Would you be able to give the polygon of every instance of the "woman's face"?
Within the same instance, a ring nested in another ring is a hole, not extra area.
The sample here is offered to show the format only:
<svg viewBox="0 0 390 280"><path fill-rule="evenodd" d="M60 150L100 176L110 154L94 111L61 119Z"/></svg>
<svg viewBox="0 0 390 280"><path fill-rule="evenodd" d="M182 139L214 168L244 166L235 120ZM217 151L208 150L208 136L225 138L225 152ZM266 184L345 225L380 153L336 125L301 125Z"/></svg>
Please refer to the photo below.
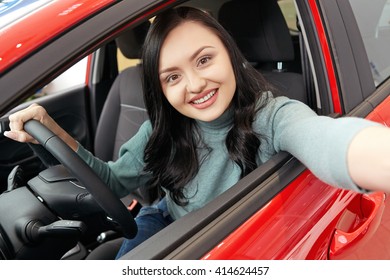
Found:
<svg viewBox="0 0 390 280"><path fill-rule="evenodd" d="M195 22L184 22L176 27L169 33L162 46L160 55L159 66L159 77L164 94L169 102L177 111L186 116L195 119L203 121L211 121L216 119L223 114L230 105L236 89L236 82L230 58L226 49L219 38L211 31L207 27Z"/></svg>

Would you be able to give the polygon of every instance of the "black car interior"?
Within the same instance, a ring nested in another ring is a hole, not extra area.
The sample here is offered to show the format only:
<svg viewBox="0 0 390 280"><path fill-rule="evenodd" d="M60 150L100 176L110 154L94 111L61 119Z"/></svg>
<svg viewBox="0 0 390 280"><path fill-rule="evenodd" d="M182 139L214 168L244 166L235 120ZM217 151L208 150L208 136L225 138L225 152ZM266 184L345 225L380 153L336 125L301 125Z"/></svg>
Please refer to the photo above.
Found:
<svg viewBox="0 0 390 280"><path fill-rule="evenodd" d="M94 154L101 159L105 161L114 160L118 158L120 147L129 139L136 134L141 125L148 117L143 100L140 65L136 65L127 68L120 72L116 78L109 92L98 123L95 136L94 147ZM122 35L116 39L116 44L124 56L128 59L139 59L142 45L151 22L147 21L131 30L128 30ZM140 195L135 194L135 198L144 205L150 204L147 198L147 193Z"/></svg>

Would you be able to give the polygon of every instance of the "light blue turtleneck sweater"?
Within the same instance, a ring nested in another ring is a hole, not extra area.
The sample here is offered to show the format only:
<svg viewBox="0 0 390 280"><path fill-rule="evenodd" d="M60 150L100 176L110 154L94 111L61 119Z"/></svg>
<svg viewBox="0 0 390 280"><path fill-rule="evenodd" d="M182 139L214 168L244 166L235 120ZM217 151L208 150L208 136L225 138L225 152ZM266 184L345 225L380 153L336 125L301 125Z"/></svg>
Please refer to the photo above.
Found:
<svg viewBox="0 0 390 280"><path fill-rule="evenodd" d="M257 155L258 164L262 164L279 151L287 151L297 158L319 178L329 184L338 187L354 190L361 191L350 178L347 167L347 149L353 137L361 130L366 127L378 124L359 118L345 118L333 119L329 117L319 116L303 103L283 97L276 97L271 99L264 108L260 110L253 124L255 131L264 137ZM211 122L198 122L202 139L210 149L205 150L199 149L200 158L207 157L202 163L198 175L185 187L185 194L189 201L188 205L183 207L175 204L168 194L166 197L168 208L173 218L177 219L192 211L198 209L217 196L231 187L239 180L241 170L229 157L225 143L226 136L232 125L232 113L228 110L219 118ZM96 158L80 145L77 152L97 173L119 197L125 196L136 189L144 186L150 177L143 172L144 166L144 150L152 130L150 121L146 121L140 128L138 133L121 147L119 159L114 162L104 162Z"/></svg>

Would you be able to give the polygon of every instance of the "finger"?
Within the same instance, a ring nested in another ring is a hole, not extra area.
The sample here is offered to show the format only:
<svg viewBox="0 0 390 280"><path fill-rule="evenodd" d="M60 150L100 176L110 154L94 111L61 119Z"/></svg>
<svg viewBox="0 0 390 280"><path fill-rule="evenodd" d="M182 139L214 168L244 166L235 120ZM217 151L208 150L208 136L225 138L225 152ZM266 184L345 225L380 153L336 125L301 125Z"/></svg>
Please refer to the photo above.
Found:
<svg viewBox="0 0 390 280"><path fill-rule="evenodd" d="M42 107L37 104L33 104L28 107L12 114L9 117L10 121L15 122L21 122L23 123L27 121L27 120L34 119L41 121L46 112Z"/></svg>
<svg viewBox="0 0 390 280"><path fill-rule="evenodd" d="M31 119L35 119L41 122L42 123L44 123L45 115L46 117L47 113L45 109L37 104L34 103L28 107L13 114L9 115L10 127L11 131L24 131L24 123L29 120Z"/></svg>
<svg viewBox="0 0 390 280"><path fill-rule="evenodd" d="M9 125L11 131L20 132L20 131L24 131L23 126L24 128L24 123L22 121L18 120L11 121L11 119Z"/></svg>
<svg viewBox="0 0 390 280"><path fill-rule="evenodd" d="M20 142L28 142L37 144L38 143L35 139L25 132L23 131L5 131L3 135L13 140Z"/></svg>

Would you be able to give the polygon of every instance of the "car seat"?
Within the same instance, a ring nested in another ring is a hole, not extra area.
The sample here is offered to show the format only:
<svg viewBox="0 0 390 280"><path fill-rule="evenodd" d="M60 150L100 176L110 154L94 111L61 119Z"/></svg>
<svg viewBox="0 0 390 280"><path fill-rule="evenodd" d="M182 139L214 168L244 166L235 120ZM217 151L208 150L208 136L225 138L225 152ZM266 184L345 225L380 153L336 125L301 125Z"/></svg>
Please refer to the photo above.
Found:
<svg viewBox="0 0 390 280"><path fill-rule="evenodd" d="M219 11L218 20L232 36L248 61L263 74L266 79L276 88L279 93L293 99L299 100L307 104L307 96L305 91L304 82L302 74L293 72L288 68L288 64L292 62L295 56L293 42L287 24L280 8L276 0L233 0L223 4Z"/></svg>
<svg viewBox="0 0 390 280"><path fill-rule="evenodd" d="M117 76L112 85L102 110L96 130L94 146L94 155L105 161L116 160L119 154L119 150L122 145L136 134L139 128L148 118L143 99L142 89L141 70L140 64L126 68ZM118 47L123 55L128 59L140 59L140 51L148 29L150 25L149 20L132 29L125 31L122 35L115 40ZM146 192L139 190L131 195L143 205L148 205L151 203Z"/></svg>
<svg viewBox="0 0 390 280"><path fill-rule="evenodd" d="M144 105L141 74L141 64L137 64L129 67L120 72L113 82L102 110L96 129L94 151L95 156L105 161L116 160L119 155L119 150L122 145L137 133L138 129L148 118L147 112ZM114 41L125 58L130 59L140 59L141 55L141 49L149 27L151 22L147 21L132 29L127 30ZM87 257L87 259L114 259L124 238L118 238L118 234L111 232L103 232L100 237L104 238L104 243L93 250ZM146 191L138 190L122 200L125 203L131 202L133 198L142 205L148 205L152 203ZM111 235L111 237L106 236Z"/></svg>

